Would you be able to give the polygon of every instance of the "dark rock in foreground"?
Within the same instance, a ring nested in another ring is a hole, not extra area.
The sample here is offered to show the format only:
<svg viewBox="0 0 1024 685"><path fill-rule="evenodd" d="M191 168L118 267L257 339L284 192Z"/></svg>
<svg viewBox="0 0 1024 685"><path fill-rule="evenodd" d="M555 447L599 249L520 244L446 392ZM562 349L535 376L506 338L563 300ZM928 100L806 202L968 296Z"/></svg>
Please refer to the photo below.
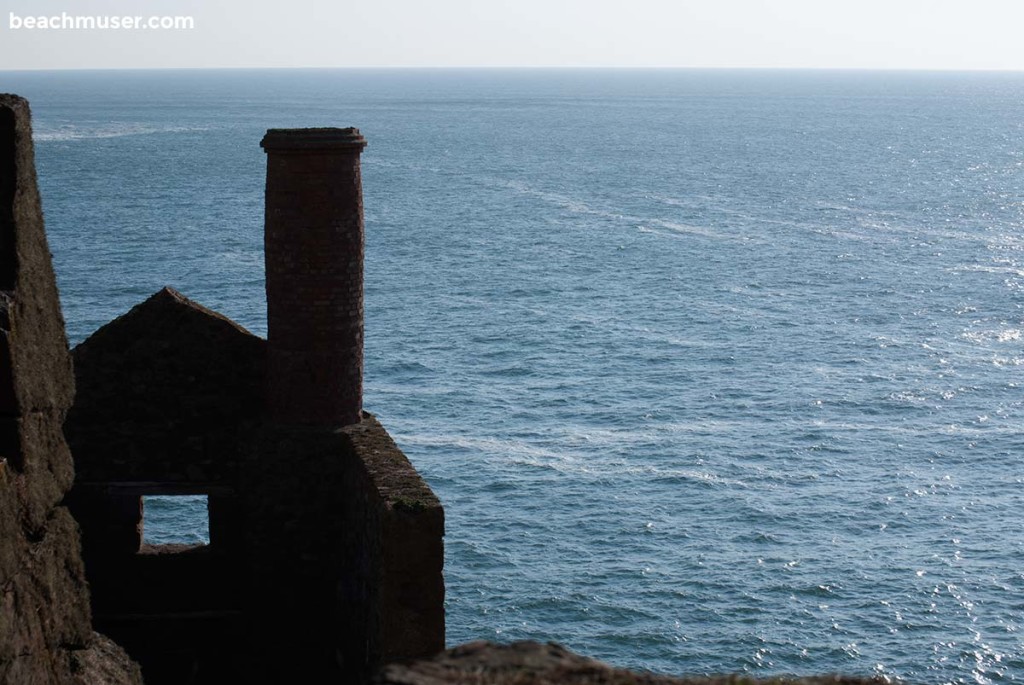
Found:
<svg viewBox="0 0 1024 685"><path fill-rule="evenodd" d="M888 682L881 679L865 679L833 676L793 679L757 679L746 676L732 676L688 678L677 678L640 673L615 668L594 660L577 655L553 643L519 642L508 645L499 645L480 641L466 644L441 653L432 659L417 661L407 665L393 665L386 668L378 678L379 685L641 685L766 685L770 683L789 683L795 685L851 685Z"/></svg>
<svg viewBox="0 0 1024 685"><path fill-rule="evenodd" d="M73 480L73 464L61 427L74 395L74 381L37 186L28 102L16 96L0 94L0 683L8 685L135 685L141 682L139 671L121 649L92 631L88 591L80 552L78 526L61 503Z"/></svg>

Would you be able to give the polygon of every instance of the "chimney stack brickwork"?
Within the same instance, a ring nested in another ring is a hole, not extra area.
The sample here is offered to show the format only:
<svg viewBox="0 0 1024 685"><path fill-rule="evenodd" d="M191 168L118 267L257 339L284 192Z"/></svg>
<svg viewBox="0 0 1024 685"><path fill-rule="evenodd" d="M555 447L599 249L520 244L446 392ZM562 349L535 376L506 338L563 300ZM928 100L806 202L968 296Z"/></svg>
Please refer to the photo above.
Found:
<svg viewBox="0 0 1024 685"><path fill-rule="evenodd" d="M363 267L364 225L361 187L360 154L366 144L358 129L322 128L314 129L269 129L261 144L267 154L265 249L269 353L267 383L267 404L270 421L290 425L340 426L358 423L361 415L363 360Z"/></svg>

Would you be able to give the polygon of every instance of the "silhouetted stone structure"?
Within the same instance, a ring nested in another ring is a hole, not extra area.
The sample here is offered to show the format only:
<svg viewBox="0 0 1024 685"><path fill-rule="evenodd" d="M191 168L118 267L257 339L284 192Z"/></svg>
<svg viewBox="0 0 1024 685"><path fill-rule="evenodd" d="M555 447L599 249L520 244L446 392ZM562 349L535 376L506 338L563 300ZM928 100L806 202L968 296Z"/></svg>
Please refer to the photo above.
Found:
<svg viewBox="0 0 1024 685"><path fill-rule="evenodd" d="M73 482L73 463L60 427L74 396L74 383L58 296L47 243L36 179L28 102L15 96L0 94L0 683L7 685L125 685L141 683L138 669L117 646L92 631L88 594L80 553L77 526L61 501Z"/></svg>
<svg viewBox="0 0 1024 685"><path fill-rule="evenodd" d="M363 218L358 159L365 142L356 129L270 130L262 143L268 154L266 233L268 342L167 287L103 328L73 350L79 394L65 427L78 467L70 505L83 530L84 554L96 623L141 663L147 683L357 683L385 662L433 654L444 647L443 512L440 503L378 422L361 411ZM141 496L199 494L208 496L210 545L194 547L143 545Z"/></svg>

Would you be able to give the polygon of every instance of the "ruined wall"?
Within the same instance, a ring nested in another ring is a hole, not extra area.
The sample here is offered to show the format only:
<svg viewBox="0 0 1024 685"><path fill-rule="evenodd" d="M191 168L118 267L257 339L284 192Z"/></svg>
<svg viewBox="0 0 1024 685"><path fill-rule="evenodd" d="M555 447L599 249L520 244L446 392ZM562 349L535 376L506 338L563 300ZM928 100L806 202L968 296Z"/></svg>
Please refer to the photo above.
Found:
<svg viewBox="0 0 1024 685"><path fill-rule="evenodd" d="M74 384L61 311L45 233L36 179L28 102L15 96L0 95L0 594L0 684L31 685L141 683L138 671L119 648L92 632L88 592L79 550L78 528L61 501L73 482L73 463L62 433L63 418L74 397Z"/></svg>
<svg viewBox="0 0 1024 685"><path fill-rule="evenodd" d="M71 509L81 524L97 625L121 642L140 662L149 684L239 682L258 684L360 682L387 661L430 655L444 647L443 514L440 503L377 420L368 415L346 427L264 425L262 418L266 342L167 288L94 333L73 351L79 395L65 428L79 463ZM148 548L140 544L139 495L209 493L211 545L195 549Z"/></svg>
<svg viewBox="0 0 1024 685"><path fill-rule="evenodd" d="M249 456L242 449L262 416L266 342L224 317L167 287L100 329L73 350L78 394L64 429L76 459L76 482L67 502L82 529L83 555L91 588L95 626L117 640L141 663L148 685L233 682L258 683L260 669L253 661L243 601L249 583L241 541L245 524L236 489L239 469L248 467ZM142 496L198 494L208 496L210 544L200 547L143 545Z"/></svg>
<svg viewBox="0 0 1024 685"><path fill-rule="evenodd" d="M444 647L443 510L438 500L375 418L364 413L361 423L331 430L303 427L267 427L260 438L261 470L240 491L244 493L250 523L253 587L265 628L257 632L269 640L281 665L292 665L291 681L279 673L280 682L331 682L343 673L348 682L361 682L386 662L430 655Z"/></svg>

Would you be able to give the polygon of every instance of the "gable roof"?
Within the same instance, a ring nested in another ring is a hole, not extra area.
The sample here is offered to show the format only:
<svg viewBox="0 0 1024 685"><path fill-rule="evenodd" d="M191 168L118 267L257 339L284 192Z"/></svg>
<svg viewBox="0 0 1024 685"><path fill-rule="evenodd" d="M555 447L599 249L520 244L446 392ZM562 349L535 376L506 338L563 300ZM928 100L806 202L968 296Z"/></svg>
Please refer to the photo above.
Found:
<svg viewBox="0 0 1024 685"><path fill-rule="evenodd" d="M175 463L206 463L230 456L240 424L259 420L263 407L266 342L229 319L195 302L167 286L120 317L102 327L73 350L77 396L64 428L75 457L80 479L91 480L171 478L177 472Z"/></svg>

